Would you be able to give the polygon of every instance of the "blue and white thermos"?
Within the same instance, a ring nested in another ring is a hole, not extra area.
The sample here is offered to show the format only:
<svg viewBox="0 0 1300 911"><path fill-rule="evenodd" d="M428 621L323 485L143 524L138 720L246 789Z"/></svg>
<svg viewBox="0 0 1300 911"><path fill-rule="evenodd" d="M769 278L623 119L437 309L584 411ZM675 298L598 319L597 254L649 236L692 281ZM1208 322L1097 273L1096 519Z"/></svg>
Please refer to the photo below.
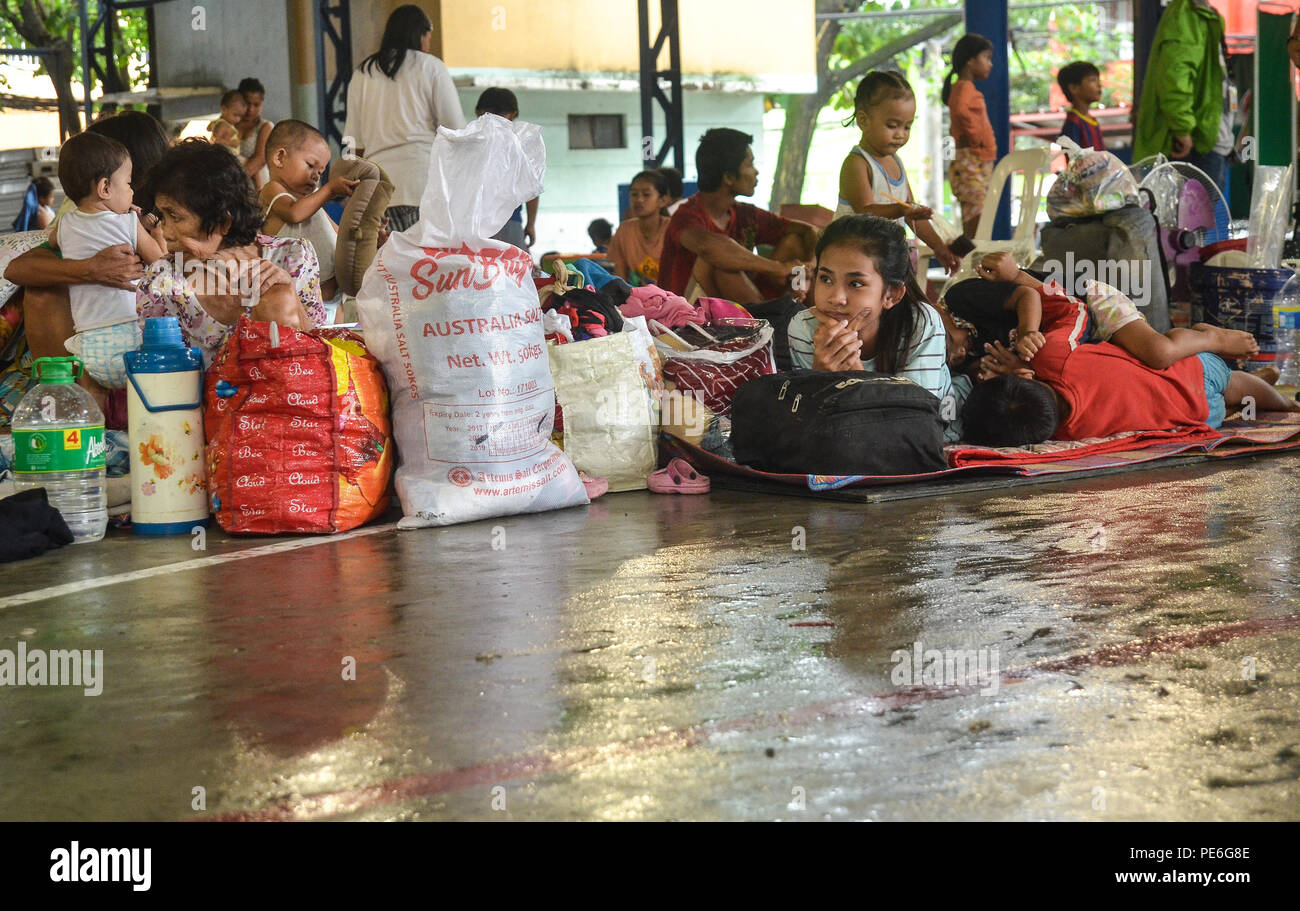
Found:
<svg viewBox="0 0 1300 911"><path fill-rule="evenodd" d="M200 350L184 346L176 317L147 318L141 348L124 354L128 381L128 426L130 443L133 531L142 534L189 534L193 528L205 526L209 516L202 409L203 360Z"/></svg>

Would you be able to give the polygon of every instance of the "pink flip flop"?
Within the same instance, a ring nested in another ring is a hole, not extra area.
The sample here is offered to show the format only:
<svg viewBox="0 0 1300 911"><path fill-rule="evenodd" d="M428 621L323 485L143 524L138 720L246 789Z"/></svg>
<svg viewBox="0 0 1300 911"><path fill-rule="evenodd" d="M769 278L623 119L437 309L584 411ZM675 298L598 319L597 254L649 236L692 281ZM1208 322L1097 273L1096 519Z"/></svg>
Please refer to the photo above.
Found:
<svg viewBox="0 0 1300 911"><path fill-rule="evenodd" d="M589 500L595 500L609 491L609 483L607 479L603 478L594 478L588 475L584 472L579 471L579 477L583 485Z"/></svg>
<svg viewBox="0 0 1300 911"><path fill-rule="evenodd" d="M647 485L650 491L665 494L699 494L708 493L710 489L710 481L708 477L697 472L690 464L680 457L674 457L666 467L650 474L647 479Z"/></svg>

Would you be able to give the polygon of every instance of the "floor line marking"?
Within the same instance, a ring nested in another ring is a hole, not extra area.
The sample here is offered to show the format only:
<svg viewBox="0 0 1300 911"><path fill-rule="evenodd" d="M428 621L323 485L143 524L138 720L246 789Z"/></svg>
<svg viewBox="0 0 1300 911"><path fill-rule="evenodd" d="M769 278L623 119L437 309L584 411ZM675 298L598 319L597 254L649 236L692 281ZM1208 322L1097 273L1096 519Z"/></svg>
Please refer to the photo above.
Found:
<svg viewBox="0 0 1300 911"><path fill-rule="evenodd" d="M878 694L812 704L784 711L709 722L612 743L578 746L553 751L505 757L432 773L420 773L340 791L319 793L257 809L231 811L191 818L187 821L301 821L363 811L384 805L484 785L536 777L650 752L685 749L706 742L719 734L783 727L789 729L827 720L866 714L877 716L934 700L978 693L982 686L918 685ZM1240 638L1300 629L1300 612L1273 618L1261 618L1102 646L1087 652L1041 660L999 673L999 683L1012 683L1094 667L1112 667L1160 654L1224 643Z"/></svg>
<svg viewBox="0 0 1300 911"><path fill-rule="evenodd" d="M213 566L310 547L339 542L396 529L396 522L329 536L317 536L254 547L232 553L207 556L169 564L30 591L0 599L0 610L118 584L122 584L174 573Z"/></svg>

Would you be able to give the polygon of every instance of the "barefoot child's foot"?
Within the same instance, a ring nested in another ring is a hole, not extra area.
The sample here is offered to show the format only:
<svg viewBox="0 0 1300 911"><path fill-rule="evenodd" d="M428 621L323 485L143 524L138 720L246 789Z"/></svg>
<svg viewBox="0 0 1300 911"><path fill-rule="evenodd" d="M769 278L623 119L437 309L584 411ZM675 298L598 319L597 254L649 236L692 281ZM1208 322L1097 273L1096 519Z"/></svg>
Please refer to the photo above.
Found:
<svg viewBox="0 0 1300 911"><path fill-rule="evenodd" d="M1217 327L1203 322L1192 325L1193 330L1210 334L1213 338L1213 346L1210 350L1221 357L1230 358L1243 358L1253 356L1259 352L1258 341L1248 332Z"/></svg>
<svg viewBox="0 0 1300 911"><path fill-rule="evenodd" d="M1276 385L1281 373L1276 367L1266 366L1252 371L1253 375L1259 377L1267 382L1271 385Z"/></svg>

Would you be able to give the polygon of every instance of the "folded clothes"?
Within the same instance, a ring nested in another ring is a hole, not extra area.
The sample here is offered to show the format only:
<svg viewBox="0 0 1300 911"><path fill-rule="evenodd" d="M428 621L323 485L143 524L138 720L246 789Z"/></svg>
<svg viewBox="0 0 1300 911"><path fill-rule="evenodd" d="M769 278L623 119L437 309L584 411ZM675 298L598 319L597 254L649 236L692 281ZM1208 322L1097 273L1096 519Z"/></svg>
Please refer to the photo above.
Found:
<svg viewBox="0 0 1300 911"><path fill-rule="evenodd" d="M577 270L582 276L585 284L598 291L606 284L614 280L616 276L595 262L584 258L573 261L569 265L570 270Z"/></svg>
<svg viewBox="0 0 1300 911"><path fill-rule="evenodd" d="M721 298L701 297L696 302L696 306L708 322L730 319L749 319L753 316L747 309L739 304Z"/></svg>
<svg viewBox="0 0 1300 911"><path fill-rule="evenodd" d="M622 331L623 321L620 305L626 300L629 289L625 282L616 279L603 285L599 291L588 288L572 289L552 298L543 305L545 309L566 315L570 321L573 341L580 341Z"/></svg>
<svg viewBox="0 0 1300 911"><path fill-rule="evenodd" d="M24 559L41 555L51 548L71 544L74 538L61 514L49 505L45 488L35 488L22 491L0 501L0 563Z"/></svg>
<svg viewBox="0 0 1300 911"><path fill-rule="evenodd" d="M702 324L706 322L706 315L694 307L683 298L654 285L645 285L634 289L629 292L627 301L620 308L625 316L644 316L648 319L653 319L670 328L679 328L689 323Z"/></svg>

